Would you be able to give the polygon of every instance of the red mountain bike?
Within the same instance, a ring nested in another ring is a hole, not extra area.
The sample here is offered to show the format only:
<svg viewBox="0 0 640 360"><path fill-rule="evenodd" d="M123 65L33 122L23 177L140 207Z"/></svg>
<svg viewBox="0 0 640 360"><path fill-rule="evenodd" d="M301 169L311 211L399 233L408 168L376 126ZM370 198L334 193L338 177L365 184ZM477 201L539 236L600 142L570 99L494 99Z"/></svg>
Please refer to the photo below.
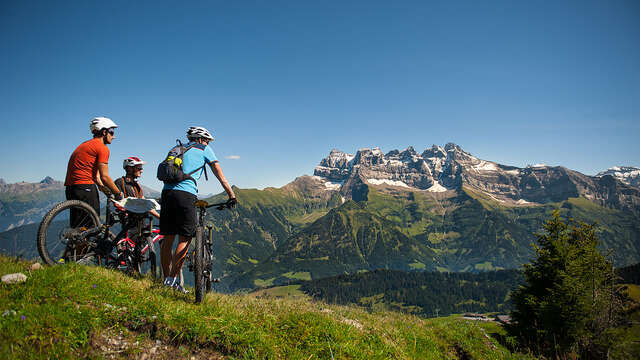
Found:
<svg viewBox="0 0 640 360"><path fill-rule="evenodd" d="M51 265L72 262L117 268L141 275L146 267L153 277L158 277L155 243L163 237L153 228L151 218L148 212L133 212L119 206L109 198L107 203L105 220L103 224L93 208L84 202L77 200L68 200L55 205L44 217L39 227L37 235L37 242L38 250L44 262ZM118 231L118 235L114 235L112 230ZM136 201L144 201L148 199L136 199Z"/></svg>

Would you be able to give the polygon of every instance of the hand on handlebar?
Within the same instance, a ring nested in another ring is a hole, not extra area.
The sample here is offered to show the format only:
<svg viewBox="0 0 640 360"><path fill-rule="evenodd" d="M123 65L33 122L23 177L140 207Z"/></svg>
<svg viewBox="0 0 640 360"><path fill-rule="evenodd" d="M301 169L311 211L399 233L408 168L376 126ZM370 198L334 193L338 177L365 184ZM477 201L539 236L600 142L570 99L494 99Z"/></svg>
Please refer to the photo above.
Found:
<svg viewBox="0 0 640 360"><path fill-rule="evenodd" d="M226 206L229 208L233 208L235 207L237 203L237 199L234 197L235 198L231 198L226 202Z"/></svg>

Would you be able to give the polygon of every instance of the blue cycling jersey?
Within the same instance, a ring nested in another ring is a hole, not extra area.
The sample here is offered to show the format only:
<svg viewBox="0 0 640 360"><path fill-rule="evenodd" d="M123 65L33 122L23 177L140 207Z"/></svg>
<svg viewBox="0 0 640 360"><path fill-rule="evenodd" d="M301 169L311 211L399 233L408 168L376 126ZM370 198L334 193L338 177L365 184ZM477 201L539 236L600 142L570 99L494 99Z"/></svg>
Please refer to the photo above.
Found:
<svg viewBox="0 0 640 360"><path fill-rule="evenodd" d="M192 147L183 154L183 172L187 174L206 164L208 165L218 161L212 149L208 145L200 144L196 142L189 142L185 147ZM191 180L185 180L175 184L165 184L162 190L179 190L191 193L192 194L197 195L197 185ZM197 181L202 175L204 169L191 174L191 177Z"/></svg>

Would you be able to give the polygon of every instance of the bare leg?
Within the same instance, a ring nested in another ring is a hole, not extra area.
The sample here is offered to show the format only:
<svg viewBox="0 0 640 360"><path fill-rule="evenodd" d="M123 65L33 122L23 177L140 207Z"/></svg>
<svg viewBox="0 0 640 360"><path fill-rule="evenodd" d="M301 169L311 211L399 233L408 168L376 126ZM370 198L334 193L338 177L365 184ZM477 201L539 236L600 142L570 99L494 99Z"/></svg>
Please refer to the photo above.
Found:
<svg viewBox="0 0 640 360"><path fill-rule="evenodd" d="M177 277L179 272L182 268L184 262L190 245L191 237L179 235L179 242L176 248L176 251L173 257L173 259L170 276L173 277Z"/></svg>
<svg viewBox="0 0 640 360"><path fill-rule="evenodd" d="M176 235L164 235L161 245L161 265L163 273L163 277L167 277L170 276L171 269L172 255L172 248Z"/></svg>

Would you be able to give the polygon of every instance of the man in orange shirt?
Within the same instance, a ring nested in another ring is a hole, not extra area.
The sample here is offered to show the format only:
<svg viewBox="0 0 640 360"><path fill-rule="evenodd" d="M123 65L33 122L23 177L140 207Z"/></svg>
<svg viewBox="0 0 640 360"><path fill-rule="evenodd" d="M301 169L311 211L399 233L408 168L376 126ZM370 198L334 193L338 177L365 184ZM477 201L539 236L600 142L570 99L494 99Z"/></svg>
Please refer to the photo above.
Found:
<svg viewBox="0 0 640 360"><path fill-rule="evenodd" d="M90 124L90 129L93 135L93 139L84 142L77 147L69 159L65 183L65 194L67 200L81 200L90 205L99 216L100 210L99 196L96 185L106 194L112 193L118 201L122 198L122 194L113 181L108 172L109 149L106 147L115 139L114 130L118 127L111 119L103 117L95 117ZM72 228L83 225L78 223L81 219L75 219L72 212L70 221Z"/></svg>

